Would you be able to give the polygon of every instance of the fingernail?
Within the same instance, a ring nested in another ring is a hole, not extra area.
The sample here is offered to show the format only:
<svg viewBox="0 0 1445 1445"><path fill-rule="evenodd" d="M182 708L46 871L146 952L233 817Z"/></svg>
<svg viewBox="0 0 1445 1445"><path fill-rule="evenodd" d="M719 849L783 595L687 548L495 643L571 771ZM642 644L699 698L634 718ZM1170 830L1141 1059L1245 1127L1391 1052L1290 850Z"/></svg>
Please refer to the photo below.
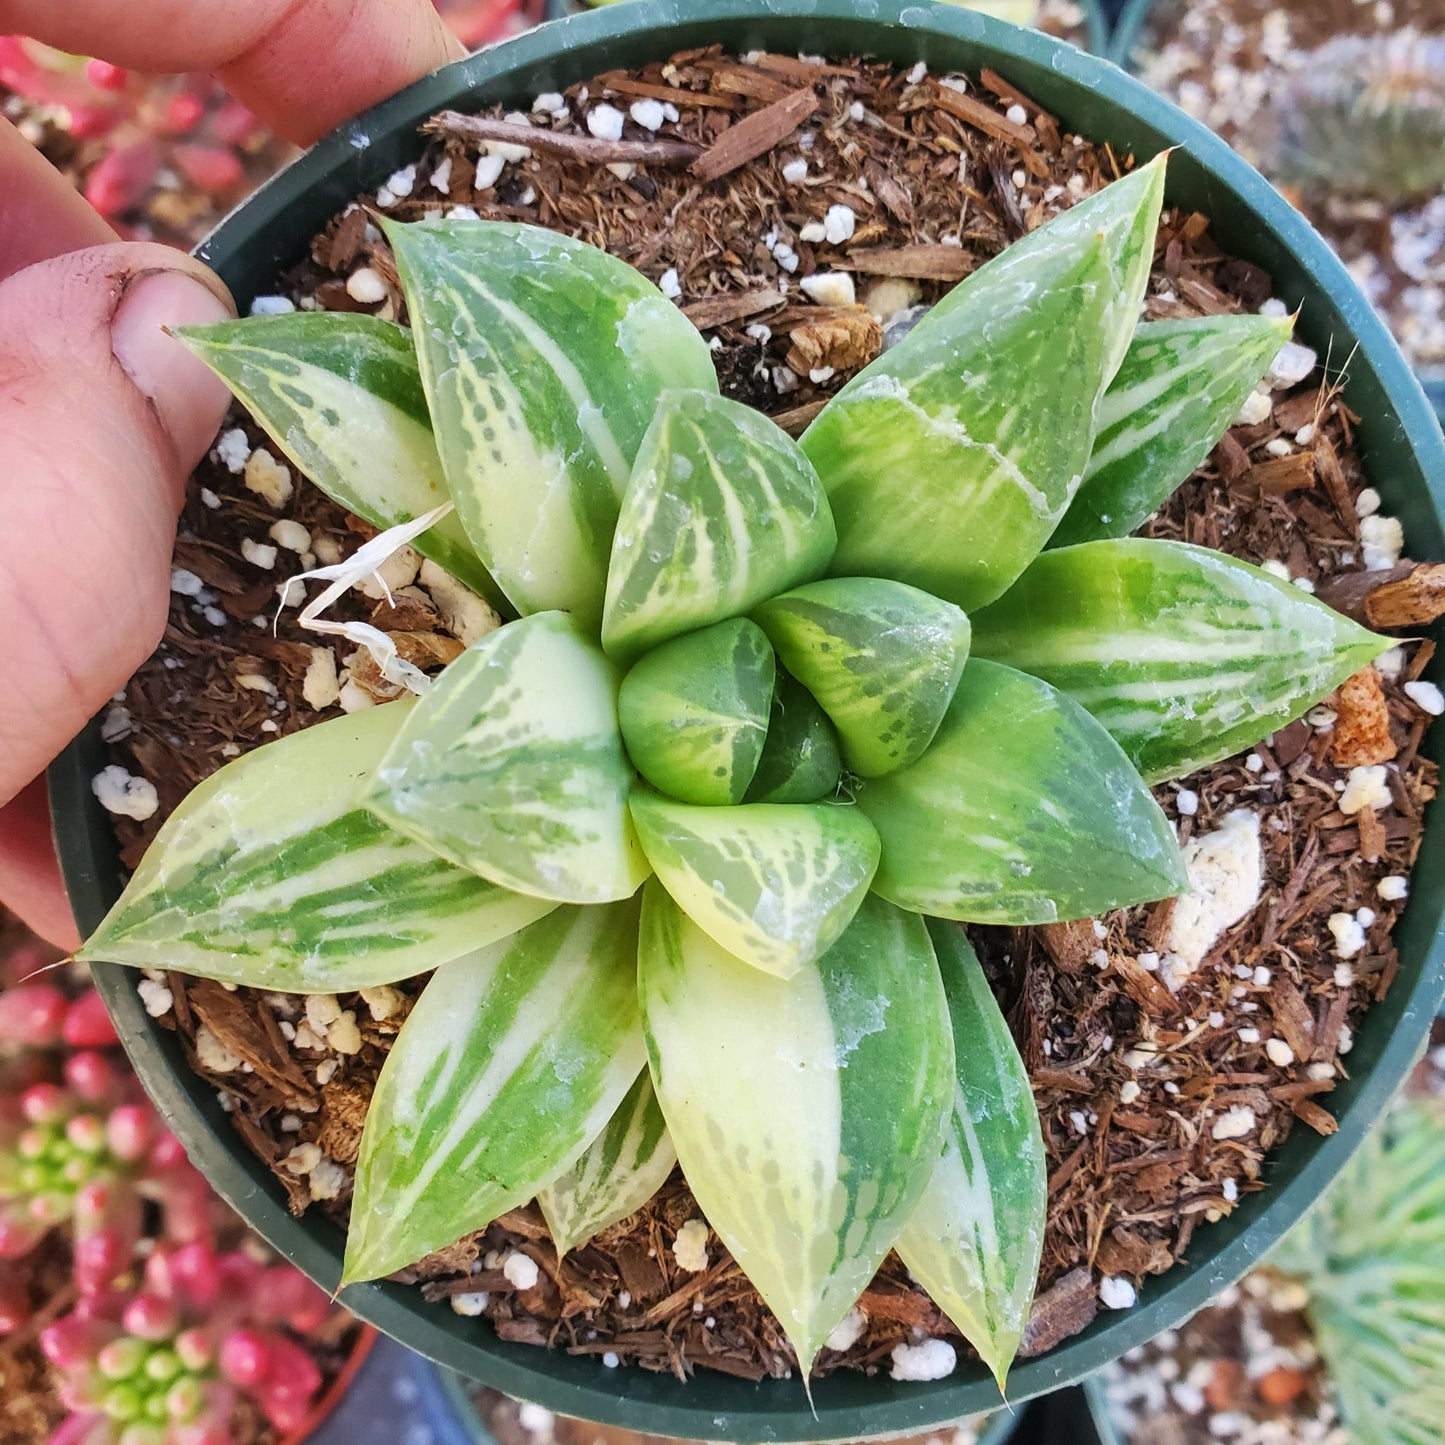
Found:
<svg viewBox="0 0 1445 1445"><path fill-rule="evenodd" d="M151 401L174 447L178 460L188 470L195 465L211 442L228 401L225 386L178 341L166 333L166 328L231 320L234 313L221 296L191 274L181 270L162 270L139 276L130 283L111 321L112 352L142 393Z"/></svg>

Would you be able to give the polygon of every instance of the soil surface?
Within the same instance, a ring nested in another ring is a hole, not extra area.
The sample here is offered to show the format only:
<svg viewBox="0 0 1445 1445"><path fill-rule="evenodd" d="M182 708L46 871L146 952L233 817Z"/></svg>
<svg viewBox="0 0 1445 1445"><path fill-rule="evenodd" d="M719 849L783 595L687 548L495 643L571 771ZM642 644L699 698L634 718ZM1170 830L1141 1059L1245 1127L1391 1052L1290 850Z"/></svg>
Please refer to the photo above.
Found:
<svg viewBox="0 0 1445 1445"><path fill-rule="evenodd" d="M1135 50L1134 62L1142 79L1213 129L1271 178L1288 177L1290 157L1278 141L1280 117L1350 79L1315 54L1336 36L1361 36L1377 47L1374 59L1353 63L1382 82L1399 63L1400 45L1388 56L1383 44L1404 30L1435 36L1432 88L1436 113L1445 112L1445 6L1438 0L1198 0L1162 0ZM1337 169L1326 187L1281 187L1340 255L1416 367L1445 370L1445 190L1392 203L1363 193L1373 185L1369 150L1363 140L1354 154L1347 145L1327 159Z"/></svg>
<svg viewBox="0 0 1445 1445"><path fill-rule="evenodd" d="M1265 1156L1294 1127L1333 1132L1328 1095L1347 1073L1354 1031L1399 967L1391 937L1436 776L1419 747L1439 695L1416 684L1434 644L1405 642L1322 706L1256 749L1156 794L1187 844L1242 808L1259 820L1265 887L1258 906L1186 977L1162 965L1172 904L1044 929L974 931L1031 1073L1049 1154L1051 1206L1040 1291L1024 1352L1049 1350L1183 1256L1195 1233L1259 1188ZM539 222L607 247L659 282L711 340L723 389L798 430L909 314L1058 210L1095 191L1132 162L1071 135L999 75L938 77L868 64L700 51L538 99L530 115L490 116L480 130L526 144L529 154L503 163L479 149L476 121L440 118L426 157L365 201L402 218L457 214ZM352 551L368 531L279 463L240 414L194 480L183 519L166 641L105 720L117 762L156 785L155 815L117 823L129 866L196 782L245 749L393 694L366 659L316 645L287 608L271 634L282 579ZM521 1209L406 1272L438 1306L489 1318L501 1336L680 1374L700 1364L749 1378L788 1375L795 1363L779 1327L714 1236L704 1271L689 1273L672 1253L677 1231L699 1211L677 1175L645 1209L559 1261L535 1209ZM1350 415L1320 367L1261 396L1148 531L1213 546L1271 567L1360 615L1415 636L1442 607L1438 572L1395 562L1394 528L1359 468ZM272 1166L298 1213L313 1206L344 1219L361 1125L384 1056L424 980L332 1000L269 995L168 975L141 984L149 1010L181 1035L248 1145ZM340 215L262 306L357 308L404 320L392 257L360 205ZM1271 303L1270 277L1218 251L1204 216L1165 213L1145 313L1152 318L1255 309ZM388 570L394 599L353 597L353 613L397 633L403 654L435 667L496 620L413 559ZM933 1336L965 1348L953 1328L891 1257L819 1368L891 1369L894 1349ZM817 304L799 283L820 271L852 276L860 304ZM1384 768L1368 807L1343 796L1354 767ZM538 1265L537 1284L519 1290L506 1266L516 1252ZM597 137L615 124L619 111L629 152ZM707 184L680 167L698 155Z"/></svg>

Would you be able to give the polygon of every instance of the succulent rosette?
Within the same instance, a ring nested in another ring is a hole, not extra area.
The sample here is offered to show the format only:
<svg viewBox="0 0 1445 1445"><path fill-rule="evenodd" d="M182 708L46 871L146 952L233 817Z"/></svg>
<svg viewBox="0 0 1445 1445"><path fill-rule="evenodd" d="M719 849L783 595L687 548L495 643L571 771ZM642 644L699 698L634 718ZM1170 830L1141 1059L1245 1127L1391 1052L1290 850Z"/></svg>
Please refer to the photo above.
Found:
<svg viewBox="0 0 1445 1445"><path fill-rule="evenodd" d="M1187 884L1175 836L1147 786L1228 756L1298 715L1388 645L1267 572L1199 547L1127 537L1202 461L1288 336L1289 322L1250 315L1139 324L1165 182L1162 157L1042 226L957 286L908 337L839 389L799 441L719 391L707 344L674 304L621 260L545 229L476 221L384 223L406 294L410 330L364 316L298 313L185 333L287 455L335 500L402 538L515 617L467 650L434 681L400 672L421 696L322 723L244 756L198 787L170 819L82 956L281 990L338 992L435 971L382 1070L360 1149L345 1273L348 1282L389 1274L537 1196L563 1251L645 1203L677 1159L705 1216L785 1327L804 1373L893 1247L1001 1379L1015 1353L1037 1275L1046 1204L1042 1136L1022 1063L960 923L1042 924L1177 895Z"/></svg>

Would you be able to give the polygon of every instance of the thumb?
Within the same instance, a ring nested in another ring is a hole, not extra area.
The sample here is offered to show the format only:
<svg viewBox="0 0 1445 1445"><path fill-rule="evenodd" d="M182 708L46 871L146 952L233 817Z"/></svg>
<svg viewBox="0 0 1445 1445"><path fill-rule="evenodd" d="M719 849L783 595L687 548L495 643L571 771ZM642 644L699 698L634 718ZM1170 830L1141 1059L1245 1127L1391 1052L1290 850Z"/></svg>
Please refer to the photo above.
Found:
<svg viewBox="0 0 1445 1445"><path fill-rule="evenodd" d="M167 616L170 558L185 478L203 454L225 413L225 389L163 328L224 319L234 312L223 285L198 263L160 245L96 246L32 265L0 283L0 506L6 523L0 531L0 679L0 809L19 793L118 688L160 641ZM0 860L7 851L0 812Z"/></svg>

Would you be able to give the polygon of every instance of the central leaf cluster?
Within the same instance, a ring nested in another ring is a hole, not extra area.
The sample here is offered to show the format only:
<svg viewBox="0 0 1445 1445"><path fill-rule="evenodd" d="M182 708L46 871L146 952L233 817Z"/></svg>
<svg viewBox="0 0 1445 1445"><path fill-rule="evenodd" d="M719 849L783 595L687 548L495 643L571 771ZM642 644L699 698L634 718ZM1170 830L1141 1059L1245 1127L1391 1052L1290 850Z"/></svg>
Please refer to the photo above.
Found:
<svg viewBox="0 0 1445 1445"><path fill-rule="evenodd" d="M319 487L382 527L411 523L450 498L456 509L415 539L422 552L517 616L453 661L424 697L310 728L223 768L178 809L83 955L281 989L337 991L436 971L386 1061L360 1145L346 1278L386 1275L537 1196L563 1251L642 1205L678 1159L707 1219L783 1323L805 1371L893 1247L1001 1378L1018 1344L1037 1272L1045 1212L1043 1145L1022 1063L959 922L1042 924L1165 897L1187 886L1173 831L1147 786L1229 755L1298 715L1386 644L1265 572L1204 549L1127 537L1205 457L1288 334L1289 323L1247 315L1139 325L1163 194L1162 158L1062 214L977 271L830 400L800 441L718 391L708 347L682 313L637 272L604 253L534 227L475 222L386 224L410 311L410 332L366 317L303 314L193 330L185 335Z"/></svg>

